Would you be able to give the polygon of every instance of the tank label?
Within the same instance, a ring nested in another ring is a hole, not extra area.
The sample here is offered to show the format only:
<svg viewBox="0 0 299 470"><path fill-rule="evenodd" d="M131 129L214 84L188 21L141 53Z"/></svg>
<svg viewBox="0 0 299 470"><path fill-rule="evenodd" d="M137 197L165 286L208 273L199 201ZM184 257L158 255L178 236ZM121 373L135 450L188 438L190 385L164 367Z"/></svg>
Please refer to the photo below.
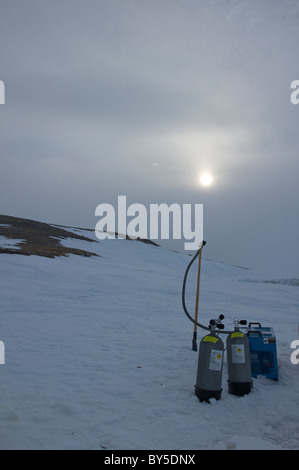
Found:
<svg viewBox="0 0 299 470"><path fill-rule="evenodd" d="M245 363L245 355L244 344L233 344L231 345L232 351L232 363L239 363L237 364Z"/></svg>
<svg viewBox="0 0 299 470"><path fill-rule="evenodd" d="M223 351L219 350L215 350L213 349L211 350L209 366L209 370L220 371L222 367L222 365Z"/></svg>
<svg viewBox="0 0 299 470"><path fill-rule="evenodd" d="M240 332L234 332L231 334L231 338L240 337L244 337L244 333Z"/></svg>
<svg viewBox="0 0 299 470"><path fill-rule="evenodd" d="M206 335L203 339L203 342L209 342L216 343L218 340L218 338L214 336L207 335L207 337Z"/></svg>

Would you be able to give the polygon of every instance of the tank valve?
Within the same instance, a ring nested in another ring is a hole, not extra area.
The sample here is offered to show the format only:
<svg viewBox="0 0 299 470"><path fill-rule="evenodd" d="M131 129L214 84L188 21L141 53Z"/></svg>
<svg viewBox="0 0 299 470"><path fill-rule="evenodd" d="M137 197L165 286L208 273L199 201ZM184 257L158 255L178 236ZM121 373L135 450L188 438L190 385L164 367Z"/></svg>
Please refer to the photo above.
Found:
<svg viewBox="0 0 299 470"><path fill-rule="evenodd" d="M217 329L224 329L224 324L222 322L223 319L225 318L223 314L220 314L218 318L219 319L211 319L209 323L209 329L215 331L217 327Z"/></svg>

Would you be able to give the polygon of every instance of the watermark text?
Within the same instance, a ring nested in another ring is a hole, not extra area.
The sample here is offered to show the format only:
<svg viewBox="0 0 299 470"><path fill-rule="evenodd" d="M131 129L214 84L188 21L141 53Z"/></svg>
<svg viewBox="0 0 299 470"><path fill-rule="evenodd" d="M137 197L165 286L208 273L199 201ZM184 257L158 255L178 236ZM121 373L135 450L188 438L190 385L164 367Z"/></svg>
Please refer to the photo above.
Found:
<svg viewBox="0 0 299 470"><path fill-rule="evenodd" d="M197 250L203 239L203 204L183 204L182 206L176 203L169 205L164 203L158 204L149 204L149 209L142 204L136 203L127 206L126 196L118 196L117 211L112 204L103 203L96 206L95 215L100 218L95 227L95 233L98 239L102 240L106 238L126 238L127 236L132 239L138 238L156 240L160 238L163 239L185 240L184 247L185 250Z"/></svg>
<svg viewBox="0 0 299 470"><path fill-rule="evenodd" d="M292 364L296 365L299 364L299 340L294 340L293 342L292 340L291 346L290 344L291 349L295 349L291 354L290 359L292 363Z"/></svg>
<svg viewBox="0 0 299 470"><path fill-rule="evenodd" d="M0 104L5 104L5 86L3 81L1 79L0 81Z"/></svg>
<svg viewBox="0 0 299 470"><path fill-rule="evenodd" d="M3 341L0 341L0 365L4 365L5 363L5 346Z"/></svg>
<svg viewBox="0 0 299 470"><path fill-rule="evenodd" d="M299 102L299 80L293 80L291 83L290 88L295 90L291 93L290 97L290 100L292 104L297 105Z"/></svg>

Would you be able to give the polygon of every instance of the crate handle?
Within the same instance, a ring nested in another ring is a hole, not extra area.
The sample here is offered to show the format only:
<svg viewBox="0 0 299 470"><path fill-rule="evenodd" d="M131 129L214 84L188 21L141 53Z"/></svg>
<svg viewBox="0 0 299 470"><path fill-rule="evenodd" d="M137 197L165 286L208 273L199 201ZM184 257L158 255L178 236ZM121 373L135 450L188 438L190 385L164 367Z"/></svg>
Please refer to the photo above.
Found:
<svg viewBox="0 0 299 470"><path fill-rule="evenodd" d="M259 322L250 322L249 325L249 327L253 325L259 325L257 326L261 328L261 323Z"/></svg>

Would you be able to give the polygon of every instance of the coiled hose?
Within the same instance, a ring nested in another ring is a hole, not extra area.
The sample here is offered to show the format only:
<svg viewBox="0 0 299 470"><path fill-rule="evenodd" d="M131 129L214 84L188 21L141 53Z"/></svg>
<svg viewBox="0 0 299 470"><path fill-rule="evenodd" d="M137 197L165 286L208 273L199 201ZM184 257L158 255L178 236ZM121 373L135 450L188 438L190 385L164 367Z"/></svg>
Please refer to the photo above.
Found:
<svg viewBox="0 0 299 470"><path fill-rule="evenodd" d="M200 251L200 248L195 254L188 265L185 272L182 289L182 303L184 311L189 320L196 325L202 329L210 331L212 329L211 328L200 323L195 320L190 314L186 306L185 297L186 284L189 271L192 265L199 255ZM219 329L219 333L226 334L230 334L233 332L231 331L226 331L221 329L220 331Z"/></svg>

